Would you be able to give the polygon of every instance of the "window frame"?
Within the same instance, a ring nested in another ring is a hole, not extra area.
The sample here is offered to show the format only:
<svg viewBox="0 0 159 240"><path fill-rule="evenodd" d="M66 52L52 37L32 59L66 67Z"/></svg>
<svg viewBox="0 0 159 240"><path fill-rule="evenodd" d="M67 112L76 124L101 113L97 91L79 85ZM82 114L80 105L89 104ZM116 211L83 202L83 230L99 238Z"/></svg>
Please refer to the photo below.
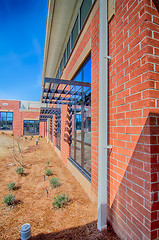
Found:
<svg viewBox="0 0 159 240"><path fill-rule="evenodd" d="M6 127L7 128L7 126L10 126L8 123L8 121L11 121L11 129L10 127L9 129L4 129L0 128L0 131L12 131L13 129L13 112L7 111L0 111L0 113L4 113L6 115L5 118L5 120L2 119L2 116L0 116L0 124L3 120L4 121L4 125L6 125ZM8 115L11 114L12 114L12 117L7 116Z"/></svg>
<svg viewBox="0 0 159 240"><path fill-rule="evenodd" d="M69 159L75 163L75 165L78 165L78 168L81 168L83 173L83 171L90 177L91 175L91 152L90 155L90 171L89 171L86 169L85 168L84 158L85 154L85 151L86 145L88 149L90 146L90 153L91 151L91 144L87 143L85 140L85 135L84 131L86 130L87 131L87 125L88 124L84 123L84 118L86 121L87 115L85 109L85 108L89 108L81 105L81 113L80 111L81 119L81 139L78 139L77 136L76 121L76 117L78 114L79 116L79 111L78 107L74 106L74 113L73 115L74 127L72 131L72 140L74 143L74 145L70 146L70 150ZM88 63L90 61L91 63L91 55L88 56L88 57L82 65L81 67L75 75L72 80L77 80L78 82L78 76L81 75L82 81L85 81L84 76L85 78L84 71L85 67ZM76 149L77 143L80 144L81 148L80 149L81 153L81 157L80 164L77 160L77 151ZM91 64L90 66L90 73L91 71ZM90 137L91 135L91 131L88 131L90 133ZM90 108L91 110L91 105ZM82 71L82 75L81 73ZM91 139L91 137L89 138ZM72 153L73 151L73 155ZM90 80L91 82L91 79ZM76 114L77 112L77 115Z"/></svg>
<svg viewBox="0 0 159 240"><path fill-rule="evenodd" d="M23 125L23 135L30 136L35 135L39 135L40 131L40 124L39 120L35 120L29 119L31 120L25 120L24 118ZM33 122L34 126L33 125L34 129L33 132L27 131L25 129L25 122L29 122L29 130L30 128L31 122ZM39 128L38 127L38 132L35 131L35 126L36 128L35 122L38 122ZM30 133L27 133L28 132Z"/></svg>

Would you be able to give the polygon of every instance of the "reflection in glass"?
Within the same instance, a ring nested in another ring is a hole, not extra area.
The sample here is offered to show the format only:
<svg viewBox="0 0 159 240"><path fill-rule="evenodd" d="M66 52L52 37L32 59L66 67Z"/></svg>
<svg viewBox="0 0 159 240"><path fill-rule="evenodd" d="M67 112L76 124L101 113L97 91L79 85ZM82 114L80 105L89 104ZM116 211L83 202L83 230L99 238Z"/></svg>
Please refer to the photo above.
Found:
<svg viewBox="0 0 159 240"><path fill-rule="evenodd" d="M12 130L13 128L13 112L0 112L0 130Z"/></svg>
<svg viewBox="0 0 159 240"><path fill-rule="evenodd" d="M24 120L24 132L23 130L24 134L25 135L39 135L39 121L35 120Z"/></svg>
<svg viewBox="0 0 159 240"><path fill-rule="evenodd" d="M76 103L80 103L81 105L74 106L75 110L73 115L72 118L72 139L73 139L72 143L70 147L70 157L89 173L91 173L91 98L91 88L89 91L85 92L86 88L84 87L81 91L81 92L83 96L76 96ZM73 80L76 81L90 82L91 84L91 58L89 57L85 63L76 75ZM87 100L86 99L88 100L89 106L84 106L83 101Z"/></svg>

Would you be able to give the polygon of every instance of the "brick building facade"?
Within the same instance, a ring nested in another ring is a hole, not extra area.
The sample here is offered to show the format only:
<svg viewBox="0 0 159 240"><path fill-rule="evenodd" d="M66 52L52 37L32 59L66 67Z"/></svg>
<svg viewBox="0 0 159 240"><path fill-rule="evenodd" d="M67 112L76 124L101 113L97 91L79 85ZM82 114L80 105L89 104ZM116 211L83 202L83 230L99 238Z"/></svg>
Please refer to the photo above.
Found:
<svg viewBox="0 0 159 240"><path fill-rule="evenodd" d="M148 0L114 0L108 2L108 37L107 41L109 58L108 69L108 132L103 134L107 135L109 148L107 151L107 189L106 193L107 197L107 214L105 215L111 223L116 233L123 239L159 239L159 6L158 1ZM88 60L86 59L91 58L91 175L73 159L70 156L70 144L65 140L66 130L66 125L68 118L68 106L64 105L59 102L59 105L51 104L52 99L45 95L42 88L42 100L53 108L61 105L61 147L57 149L57 134L53 134L58 130L55 129L57 117L53 115L52 131L50 137L53 147L70 170L74 176L78 179L91 199L99 201L98 190L99 192L99 161L105 161L105 159L99 159L99 103L100 39L100 4L102 4L102 0L93 1L83 24L78 31L77 38L74 34L78 21L80 27L83 11L83 5L86 9L86 1L70 1L72 5L72 13L68 1L62 4L53 1L49 1L49 11L47 21L44 58L43 75L43 82L45 82L45 77L72 80L76 79ZM68 55L66 56L69 40L73 43ZM55 28L54 21L59 28ZM68 11L66 17L64 13ZM66 8L68 3L69 10Z"/></svg>
<svg viewBox="0 0 159 240"><path fill-rule="evenodd" d="M16 136L27 135L43 135L43 123L39 124L40 106L41 106L40 102L25 101L11 100L0 100L0 131L1 131L13 134ZM35 130L35 126L34 128L35 122L38 126L37 127L37 133ZM8 113L12 114L11 118L10 115L6 120L6 115L8 115ZM8 120L10 123L10 125L7 125ZM29 130L31 131L27 131L27 128L31 129ZM25 127L25 132L24 130Z"/></svg>

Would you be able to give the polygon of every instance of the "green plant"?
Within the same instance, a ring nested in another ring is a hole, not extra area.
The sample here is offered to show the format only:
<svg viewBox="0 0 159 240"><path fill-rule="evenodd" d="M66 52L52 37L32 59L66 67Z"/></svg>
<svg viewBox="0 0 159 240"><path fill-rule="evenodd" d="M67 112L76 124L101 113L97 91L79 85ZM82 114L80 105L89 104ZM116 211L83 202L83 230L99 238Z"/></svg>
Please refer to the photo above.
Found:
<svg viewBox="0 0 159 240"><path fill-rule="evenodd" d="M24 168L22 167L18 167L17 169L16 167L16 172L20 175L22 175L24 172Z"/></svg>
<svg viewBox="0 0 159 240"><path fill-rule="evenodd" d="M61 179L55 178L51 178L49 181L52 188L55 188L60 186L61 185L60 180Z"/></svg>
<svg viewBox="0 0 159 240"><path fill-rule="evenodd" d="M16 188L16 183L14 182L10 182L12 183L8 183L7 186L9 190L15 190Z"/></svg>
<svg viewBox="0 0 159 240"><path fill-rule="evenodd" d="M20 136L23 137L23 135Z"/></svg>
<svg viewBox="0 0 159 240"><path fill-rule="evenodd" d="M45 169L44 173L46 174L44 175L51 176L53 172L51 169L47 168L48 169Z"/></svg>
<svg viewBox="0 0 159 240"><path fill-rule="evenodd" d="M15 200L15 196L11 194L4 197L4 202L7 206L12 205L14 204Z"/></svg>
<svg viewBox="0 0 159 240"><path fill-rule="evenodd" d="M39 136L42 138L43 138L43 136Z"/></svg>
<svg viewBox="0 0 159 240"><path fill-rule="evenodd" d="M24 138L27 139L27 137Z"/></svg>
<svg viewBox="0 0 159 240"><path fill-rule="evenodd" d="M13 132L11 135L12 136L14 136Z"/></svg>
<svg viewBox="0 0 159 240"><path fill-rule="evenodd" d="M4 132L0 132L3 134L4 134Z"/></svg>
<svg viewBox="0 0 159 240"><path fill-rule="evenodd" d="M46 164L48 167L50 163L50 161L47 161Z"/></svg>
<svg viewBox="0 0 159 240"><path fill-rule="evenodd" d="M54 198L53 203L52 203L54 208L61 208L69 201L70 201L68 193L67 195L63 193L64 194L60 194L55 197Z"/></svg>

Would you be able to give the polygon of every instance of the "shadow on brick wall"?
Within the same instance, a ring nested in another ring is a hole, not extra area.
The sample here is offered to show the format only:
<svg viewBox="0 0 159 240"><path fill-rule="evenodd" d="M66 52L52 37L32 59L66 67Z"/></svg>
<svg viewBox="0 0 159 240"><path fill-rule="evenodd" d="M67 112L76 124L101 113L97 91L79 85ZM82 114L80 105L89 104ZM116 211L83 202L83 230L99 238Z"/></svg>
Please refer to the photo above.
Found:
<svg viewBox="0 0 159 240"><path fill-rule="evenodd" d="M144 234L147 238L144 239L153 239L157 238L157 230L159 226L159 220L157 220L157 211L159 208L159 195L158 197L159 185L158 179L159 171L159 161L158 157L159 151L159 114L151 112L147 118L145 124L139 137L136 145L129 160L122 176L120 175L121 180L120 182L115 178L113 184L116 185L116 191L113 197L113 201L108 194L108 213L109 219L113 227L118 234L122 234L126 239L131 239L133 235L135 239L142 239ZM113 179L110 179L110 161L108 161L108 192L110 192L110 182ZM117 168L119 162L117 159ZM124 149L123 151L123 157L124 155Z"/></svg>

